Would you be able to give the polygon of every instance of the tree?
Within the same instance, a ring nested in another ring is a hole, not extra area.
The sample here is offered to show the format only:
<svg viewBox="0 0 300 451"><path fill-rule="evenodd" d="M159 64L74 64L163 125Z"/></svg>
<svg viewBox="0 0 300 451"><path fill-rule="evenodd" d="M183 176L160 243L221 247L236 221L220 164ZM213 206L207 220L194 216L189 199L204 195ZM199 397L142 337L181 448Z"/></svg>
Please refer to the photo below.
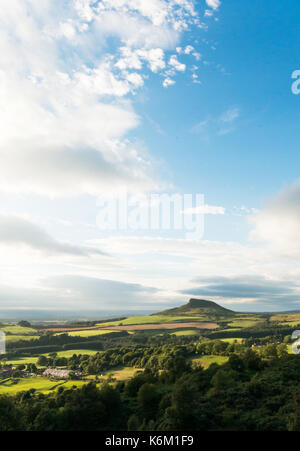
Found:
<svg viewBox="0 0 300 451"><path fill-rule="evenodd" d="M37 363L39 366L43 366L46 367L48 364L48 358L46 356L43 355L39 356L39 357L37 361Z"/></svg>
<svg viewBox="0 0 300 451"><path fill-rule="evenodd" d="M27 363L26 371L30 373L37 373L38 371L36 365L33 363L29 363L28 365Z"/></svg>
<svg viewBox="0 0 300 451"><path fill-rule="evenodd" d="M138 416L134 414L130 416L127 423L127 427L128 431L138 431L140 426L140 422Z"/></svg>
<svg viewBox="0 0 300 451"><path fill-rule="evenodd" d="M155 385L153 384L146 383L142 385L138 392L137 398L138 404L138 408L140 412L142 417L146 419L147 421L151 419L155 418L155 414L157 410L160 398Z"/></svg>
<svg viewBox="0 0 300 451"><path fill-rule="evenodd" d="M288 351L287 346L286 344L281 344L277 346L277 354L279 358L280 358L284 357L288 355Z"/></svg>
<svg viewBox="0 0 300 451"><path fill-rule="evenodd" d="M31 328L32 327L30 323L28 321L22 320L18 322L19 327L20 326L23 327Z"/></svg>
<svg viewBox="0 0 300 451"><path fill-rule="evenodd" d="M7 396L2 395L0 398L0 431L19 431L24 428L22 412L15 404L13 399Z"/></svg>
<svg viewBox="0 0 300 451"><path fill-rule="evenodd" d="M238 355L234 354L230 356L229 359L228 363L232 370L240 372L244 371L245 367L243 360L238 356Z"/></svg>

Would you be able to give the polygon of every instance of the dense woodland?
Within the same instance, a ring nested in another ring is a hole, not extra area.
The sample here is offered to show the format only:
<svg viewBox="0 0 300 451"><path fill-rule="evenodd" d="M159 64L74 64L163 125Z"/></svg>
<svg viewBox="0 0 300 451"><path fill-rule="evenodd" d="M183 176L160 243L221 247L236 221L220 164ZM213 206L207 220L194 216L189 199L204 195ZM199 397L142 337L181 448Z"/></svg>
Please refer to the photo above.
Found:
<svg viewBox="0 0 300 451"><path fill-rule="evenodd" d="M172 356L167 370L145 369L127 382L119 382L115 386L105 383L98 389L93 382L80 388L66 389L60 387L50 395L37 394L32 390L18 394L14 397L0 396L0 430L166 430L300 430L300 391L299 387L300 361L298 356L285 354L262 359L255 351L249 349L241 355L231 354L228 363L220 366L213 363L207 370L192 367L183 355Z"/></svg>

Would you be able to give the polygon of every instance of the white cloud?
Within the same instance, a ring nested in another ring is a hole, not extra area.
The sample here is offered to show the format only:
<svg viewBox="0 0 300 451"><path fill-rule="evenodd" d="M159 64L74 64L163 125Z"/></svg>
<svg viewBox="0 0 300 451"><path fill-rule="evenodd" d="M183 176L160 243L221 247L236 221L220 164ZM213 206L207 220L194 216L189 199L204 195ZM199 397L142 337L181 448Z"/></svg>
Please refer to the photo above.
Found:
<svg viewBox="0 0 300 451"><path fill-rule="evenodd" d="M155 73L166 68L165 54L177 46L181 33L189 24L198 22L191 0L170 0L105 0L98 2L87 0L69 0L55 4L49 0L21 2L17 0L12 0L1 5L0 30L0 93L1 97L0 114L1 131L0 140L0 190L8 192L34 193L51 196L66 196L84 193L96 195L105 192L110 184L117 189L124 187L132 191L141 191L158 187L152 173L152 162L141 146L134 145L125 136L141 122L132 107L129 96L144 85L149 70ZM116 48L111 54L107 43L110 38L115 38ZM171 85L174 81L165 81L164 86ZM177 68L182 71L183 66L178 61Z"/></svg>
<svg viewBox="0 0 300 451"><path fill-rule="evenodd" d="M163 49L159 48L147 49L140 49L134 50L129 47L121 47L121 58L117 62L115 66L122 70L131 69L141 70L143 66L143 62L147 62L149 67L151 71L155 73L162 69L164 69L166 65L164 58L164 53Z"/></svg>
<svg viewBox="0 0 300 451"><path fill-rule="evenodd" d="M268 200L263 207L261 211L249 217L250 221L255 227L251 233L250 238L255 241L259 241L267 243L272 249L276 250L286 257L291 258L299 258L300 254L300 182L297 182L291 186L283 189L279 193Z"/></svg>
<svg viewBox="0 0 300 451"><path fill-rule="evenodd" d="M0 283L0 304L2 309L12 308L13 309L24 309L28 308L41 309L69 310L72 311L103 310L107 309L112 310L125 311L138 308L139 310L143 308L153 309L153 301L158 297L157 290L151 287L101 278L70 274L46 277L40 279L34 287L18 287L7 284ZM143 304L141 307L141 299L143 299Z"/></svg>
<svg viewBox="0 0 300 451"><path fill-rule="evenodd" d="M61 254L77 256L102 255L106 254L96 247L75 245L70 243L57 240L39 226L28 219L16 216L0 214L0 245L18 246L22 245L50 255L57 255Z"/></svg>
<svg viewBox="0 0 300 451"><path fill-rule="evenodd" d="M207 5L213 9L216 10L220 7L221 3L220 0L206 0Z"/></svg>
<svg viewBox="0 0 300 451"><path fill-rule="evenodd" d="M218 206L207 205L203 205L198 207L186 209L182 212L185 214L203 214L220 215L224 215L226 210L225 209L224 207Z"/></svg>
<svg viewBox="0 0 300 451"><path fill-rule="evenodd" d="M177 56L175 55L170 56L169 65L175 68L175 70L182 72L184 72L186 68L186 65L182 63L179 62Z"/></svg>
<svg viewBox="0 0 300 451"><path fill-rule="evenodd" d="M239 108L235 107L231 107L221 115L219 120L223 122L228 123L232 122L237 119L240 115L240 113Z"/></svg>
<svg viewBox="0 0 300 451"><path fill-rule="evenodd" d="M81 309L84 302L85 308L111 308L116 307L125 309L129 309L135 306L140 307L142 297L144 305L153 299L158 290L152 287L136 284L79 275L67 274L65 275L50 277L42 281L48 289L52 289L60 298L64 298L64 302L68 303L68 298Z"/></svg>
<svg viewBox="0 0 300 451"><path fill-rule="evenodd" d="M225 135L230 133L235 130L235 123L240 116L240 111L238 107L230 107L218 117L212 117L210 116L193 126L191 130L193 133L197 133L202 134L207 140L211 134Z"/></svg>
<svg viewBox="0 0 300 451"><path fill-rule="evenodd" d="M184 52L185 54L189 55L194 49L194 47L190 45L189 45L185 47Z"/></svg>
<svg viewBox="0 0 300 451"><path fill-rule="evenodd" d="M175 84L175 81L171 79L168 77L164 79L163 83L163 87L166 88Z"/></svg>

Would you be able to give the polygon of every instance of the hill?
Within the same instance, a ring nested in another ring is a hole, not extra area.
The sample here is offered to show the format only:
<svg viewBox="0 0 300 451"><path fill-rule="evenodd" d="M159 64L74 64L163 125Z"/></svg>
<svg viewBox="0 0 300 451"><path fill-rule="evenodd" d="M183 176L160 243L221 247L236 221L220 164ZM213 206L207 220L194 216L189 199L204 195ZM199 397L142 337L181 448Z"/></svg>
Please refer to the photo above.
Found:
<svg viewBox="0 0 300 451"><path fill-rule="evenodd" d="M169 309L159 313L161 315L177 316L180 315L196 315L208 317L214 316L235 316L236 312L223 307L212 301L205 300L201 299L195 299L191 298L188 303L182 306L175 308Z"/></svg>

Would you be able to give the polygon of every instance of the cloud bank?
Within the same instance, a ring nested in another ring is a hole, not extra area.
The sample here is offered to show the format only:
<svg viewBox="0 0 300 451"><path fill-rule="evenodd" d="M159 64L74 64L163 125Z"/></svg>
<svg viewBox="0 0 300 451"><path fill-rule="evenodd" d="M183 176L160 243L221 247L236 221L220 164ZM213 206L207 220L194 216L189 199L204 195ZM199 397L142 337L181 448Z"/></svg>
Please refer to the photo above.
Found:
<svg viewBox="0 0 300 451"><path fill-rule="evenodd" d="M0 144L0 190L8 192L34 193L52 197L76 195L83 193L96 195L126 187L129 191L136 192L158 188L159 183L153 173L153 162L145 150L127 138L128 133L137 127L140 121L132 106L132 98L138 89L142 87L149 73L160 74L165 87L176 82L163 81L166 77L162 71L169 68L173 70L172 75L186 67L174 55L168 58L170 51L175 48L183 32L198 21L193 2L189 0L101 0L68 0L61 2L30 0L23 2L12 0L1 5L0 29L0 93L1 97L0 116L1 129ZM113 38L115 43L113 51L108 44Z"/></svg>

